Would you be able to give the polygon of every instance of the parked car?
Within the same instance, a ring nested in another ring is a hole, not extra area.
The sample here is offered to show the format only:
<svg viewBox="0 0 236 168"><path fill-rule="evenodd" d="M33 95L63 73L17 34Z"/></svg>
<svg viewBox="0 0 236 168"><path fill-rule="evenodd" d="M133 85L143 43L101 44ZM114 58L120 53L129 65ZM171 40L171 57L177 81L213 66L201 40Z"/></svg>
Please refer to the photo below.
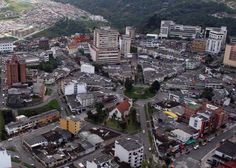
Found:
<svg viewBox="0 0 236 168"><path fill-rule="evenodd" d="M197 150L199 147L199 145L197 145L193 147L195 148L193 149Z"/></svg>

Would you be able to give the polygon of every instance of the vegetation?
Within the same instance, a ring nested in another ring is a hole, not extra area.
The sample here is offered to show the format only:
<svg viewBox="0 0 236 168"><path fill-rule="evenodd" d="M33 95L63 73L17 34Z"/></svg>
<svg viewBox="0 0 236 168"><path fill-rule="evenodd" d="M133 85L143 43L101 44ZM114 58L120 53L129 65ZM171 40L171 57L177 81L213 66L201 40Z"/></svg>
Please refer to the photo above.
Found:
<svg viewBox="0 0 236 168"><path fill-rule="evenodd" d="M150 98L156 95L154 94L156 93L150 92L150 89L148 88L138 87L134 87L129 91L125 90L125 95L133 99L145 99Z"/></svg>
<svg viewBox="0 0 236 168"><path fill-rule="evenodd" d="M46 95L50 96L52 94L53 90L51 88L47 88L46 91Z"/></svg>
<svg viewBox="0 0 236 168"><path fill-rule="evenodd" d="M229 33L231 35L236 35L235 28L236 30L236 19L226 18L216 18L211 15L218 12L225 12L232 13L236 12L226 6L226 5L210 1L202 0L180 0L176 1L170 0L108 0L110 1L99 0L54 0L65 3L69 3L79 7L92 13L104 16L107 20L111 22L112 26L119 28L123 28L128 25L132 25L137 27L144 32L157 31L160 26L160 21L164 19L168 19L173 20L181 24L197 25L206 26L219 26L224 25L228 27Z"/></svg>
<svg viewBox="0 0 236 168"><path fill-rule="evenodd" d="M129 78L128 77L125 81L125 85L124 83L125 87L125 88L127 92L131 92L133 88L133 81Z"/></svg>
<svg viewBox="0 0 236 168"><path fill-rule="evenodd" d="M17 150L15 146L10 146L7 148L5 148L9 151L16 152Z"/></svg>
<svg viewBox="0 0 236 168"><path fill-rule="evenodd" d="M159 82L158 81L154 81L150 87L149 89L151 93L155 93L159 91L161 86Z"/></svg>
<svg viewBox="0 0 236 168"><path fill-rule="evenodd" d="M141 163L141 168L166 168L168 167L164 164L162 165L159 163L157 163L152 160L143 160L142 165Z"/></svg>
<svg viewBox="0 0 236 168"><path fill-rule="evenodd" d="M1 110L0 113L0 139L4 140L5 138L6 140L6 134L4 129L4 125L9 123L13 121L15 121L15 119L13 115L11 110Z"/></svg>
<svg viewBox="0 0 236 168"><path fill-rule="evenodd" d="M54 58L51 56L50 55L49 60L48 62L41 62L39 66L39 69L49 73L52 73L55 68L56 70L57 66L58 68L59 60Z"/></svg>
<svg viewBox="0 0 236 168"><path fill-rule="evenodd" d="M130 111L130 112L129 116L121 121L116 120L114 119L110 119L105 122L106 126L118 131L126 132L131 134L134 133L135 133L140 130L140 124L137 120L137 116L136 113L137 113L135 108L131 108Z"/></svg>
<svg viewBox="0 0 236 168"><path fill-rule="evenodd" d="M87 33L91 32L94 28L105 24L104 22L100 22L90 21L84 20L78 21L66 19L58 22L53 26L45 30L34 35L33 34L33 38L44 37L46 37L50 39L55 37L64 36L69 36L76 33Z"/></svg>
<svg viewBox="0 0 236 168"><path fill-rule="evenodd" d="M17 158L13 157L12 156L11 161L17 163L21 163L21 160Z"/></svg>
<svg viewBox="0 0 236 168"><path fill-rule="evenodd" d="M104 110L104 105L102 103L98 103L95 105L97 113L95 114L91 113L93 112L88 112L88 119L92 121L97 124L100 124L104 123L105 119L106 120L108 112L105 108Z"/></svg>
<svg viewBox="0 0 236 168"><path fill-rule="evenodd" d="M4 123L5 124L3 112L0 112L0 139L3 139Z"/></svg>
<svg viewBox="0 0 236 168"><path fill-rule="evenodd" d="M200 98L205 98L209 100L210 101L211 101L213 96L214 96L213 89L214 88L205 88L200 96Z"/></svg>
<svg viewBox="0 0 236 168"><path fill-rule="evenodd" d="M22 1L16 0L5 0L8 4L8 5L7 9L12 11L19 12L20 12L31 9L32 7L32 5L30 3Z"/></svg>
<svg viewBox="0 0 236 168"><path fill-rule="evenodd" d="M52 100L47 104L41 107L36 108L32 109L24 110L19 110L18 113L20 115L24 115L29 117L39 114L49 111L49 110L58 109L60 108L60 106L57 100L53 99L55 100Z"/></svg>

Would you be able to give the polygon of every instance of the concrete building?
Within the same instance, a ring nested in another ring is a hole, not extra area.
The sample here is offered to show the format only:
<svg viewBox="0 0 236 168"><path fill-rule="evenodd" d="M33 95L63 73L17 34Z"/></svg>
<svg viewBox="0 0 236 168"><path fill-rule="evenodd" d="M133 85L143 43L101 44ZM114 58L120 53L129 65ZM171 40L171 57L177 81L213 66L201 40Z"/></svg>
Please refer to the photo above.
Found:
<svg viewBox="0 0 236 168"><path fill-rule="evenodd" d="M117 168L120 166L118 165L114 162L112 162L113 160L112 156L107 154L102 154L96 157L91 160L86 161L86 168Z"/></svg>
<svg viewBox="0 0 236 168"><path fill-rule="evenodd" d="M77 95L76 98L78 101L83 107L92 106L94 103L95 102L94 95L90 93L81 93Z"/></svg>
<svg viewBox="0 0 236 168"><path fill-rule="evenodd" d="M0 167L3 168L12 168L11 160L11 156L7 153L6 149L4 149L0 147Z"/></svg>
<svg viewBox="0 0 236 168"><path fill-rule="evenodd" d="M113 118L119 120L121 120L129 115L130 109L132 106L132 100L127 99L117 105L109 114L109 118Z"/></svg>
<svg viewBox="0 0 236 168"><path fill-rule="evenodd" d="M216 28L214 27L207 27L205 30L205 37L208 38L207 41L206 48L206 52L213 54L217 54L224 48L226 40L227 32L227 27Z"/></svg>
<svg viewBox="0 0 236 168"><path fill-rule="evenodd" d="M87 84L85 83L80 83L76 81L72 80L74 81L72 81L68 83L64 83L62 88L63 90L64 95L74 95L82 93L86 93L87 91Z"/></svg>
<svg viewBox="0 0 236 168"><path fill-rule="evenodd" d="M206 40L204 39L194 39L191 43L191 52L198 53L204 53L206 49Z"/></svg>
<svg viewBox="0 0 236 168"><path fill-rule="evenodd" d="M236 67L236 44L232 45L226 45L226 47L224 57L224 62L223 60L224 65L230 66L232 67Z"/></svg>
<svg viewBox="0 0 236 168"><path fill-rule="evenodd" d="M28 117L23 117L22 119L15 122L12 122L6 125L5 126L5 131L6 131L8 135L12 135L31 128L35 127L36 125L38 126L47 124L51 122L59 120L60 114L57 110L51 110L44 113L27 118Z"/></svg>
<svg viewBox="0 0 236 168"><path fill-rule="evenodd" d="M120 61L120 54L118 46L119 46L118 41L119 32L116 30L112 29L109 27L102 27L104 28L96 29L94 31L94 40L92 45L90 45L90 53L93 61L100 64L108 64L119 63Z"/></svg>
<svg viewBox="0 0 236 168"><path fill-rule="evenodd" d="M9 59L6 63L6 68L7 86L10 87L11 87L13 83L25 83L26 81L26 64L24 62L20 62L17 57L17 56L14 55L10 61Z"/></svg>
<svg viewBox="0 0 236 168"><path fill-rule="evenodd" d="M73 116L69 117L63 118L60 119L60 128L61 128L68 131L73 134L77 134L80 131L81 127L81 121L77 118Z"/></svg>
<svg viewBox="0 0 236 168"><path fill-rule="evenodd" d="M15 47L12 41L10 40L0 39L0 53L11 52L15 51L14 50L14 46Z"/></svg>
<svg viewBox="0 0 236 168"><path fill-rule="evenodd" d="M125 58L126 57L130 54L131 48L131 38L127 35L122 35L120 39L120 48L121 56L122 54Z"/></svg>
<svg viewBox="0 0 236 168"><path fill-rule="evenodd" d="M95 67L94 66L90 64L85 63L81 65L81 72L89 73L90 74L94 74L95 72Z"/></svg>
<svg viewBox="0 0 236 168"><path fill-rule="evenodd" d="M130 164L131 167L140 167L142 162L144 158L144 146L135 140L131 139L127 138L129 139L122 139L115 142L115 152L114 156L119 158L120 162L124 162Z"/></svg>
<svg viewBox="0 0 236 168"><path fill-rule="evenodd" d="M195 26L183 25L177 24L173 21L166 20L162 20L161 23L160 32L159 36L162 38L169 38L167 37L186 39L194 39L198 36L197 35L201 33L201 27L199 26Z"/></svg>
<svg viewBox="0 0 236 168"><path fill-rule="evenodd" d="M198 68L200 66L200 62L196 60L194 60L186 59L185 62L187 71L188 70L192 70Z"/></svg>
<svg viewBox="0 0 236 168"><path fill-rule="evenodd" d="M126 36L127 35L132 39L136 38L135 37L135 31L136 31L134 27L128 26L127 25L125 32Z"/></svg>

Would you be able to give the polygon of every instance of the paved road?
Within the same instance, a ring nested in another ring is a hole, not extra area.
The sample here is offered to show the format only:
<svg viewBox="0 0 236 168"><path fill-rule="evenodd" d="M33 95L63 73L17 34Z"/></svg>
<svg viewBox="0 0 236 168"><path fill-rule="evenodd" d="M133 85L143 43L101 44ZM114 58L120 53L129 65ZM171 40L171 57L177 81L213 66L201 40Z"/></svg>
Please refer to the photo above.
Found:
<svg viewBox="0 0 236 168"><path fill-rule="evenodd" d="M42 134L48 132L50 130L51 130L57 126L59 124L53 123L49 125L36 129L31 132L27 132L14 137L13 137L11 141L4 141L0 142L0 146L4 147L5 148L13 146L16 147L17 151L18 152L10 152L10 154L14 157L15 155L19 156L22 161L27 163L29 164L33 164L37 167L43 167L36 159L32 158L32 156L24 147L23 149L22 142L23 138L27 136L34 136Z"/></svg>
<svg viewBox="0 0 236 168"><path fill-rule="evenodd" d="M186 159L186 157L189 157L195 160L200 161L202 158L203 160L205 156L213 151L219 144L222 139L228 139L232 137L235 133L236 129L236 125L232 125L231 128L223 133L221 133L217 136L210 142L205 146L201 146L198 150L193 150L187 155L183 155L180 157L176 159L176 163L187 160Z"/></svg>

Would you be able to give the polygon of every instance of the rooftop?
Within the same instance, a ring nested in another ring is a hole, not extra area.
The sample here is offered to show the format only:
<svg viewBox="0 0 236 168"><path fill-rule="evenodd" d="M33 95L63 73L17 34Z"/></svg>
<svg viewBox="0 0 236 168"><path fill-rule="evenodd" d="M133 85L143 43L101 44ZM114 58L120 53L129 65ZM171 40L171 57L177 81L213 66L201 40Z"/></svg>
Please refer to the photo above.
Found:
<svg viewBox="0 0 236 168"><path fill-rule="evenodd" d="M236 149L235 151L236 147L236 143L234 143L230 141L226 140L228 141L223 142L225 143L223 144L215 150L218 151L224 154L232 157L236 157Z"/></svg>
<svg viewBox="0 0 236 168"><path fill-rule="evenodd" d="M138 142L139 141L132 139L128 138L126 139L121 139L115 142L118 144L119 144L128 151L130 151L138 149L144 146Z"/></svg>

